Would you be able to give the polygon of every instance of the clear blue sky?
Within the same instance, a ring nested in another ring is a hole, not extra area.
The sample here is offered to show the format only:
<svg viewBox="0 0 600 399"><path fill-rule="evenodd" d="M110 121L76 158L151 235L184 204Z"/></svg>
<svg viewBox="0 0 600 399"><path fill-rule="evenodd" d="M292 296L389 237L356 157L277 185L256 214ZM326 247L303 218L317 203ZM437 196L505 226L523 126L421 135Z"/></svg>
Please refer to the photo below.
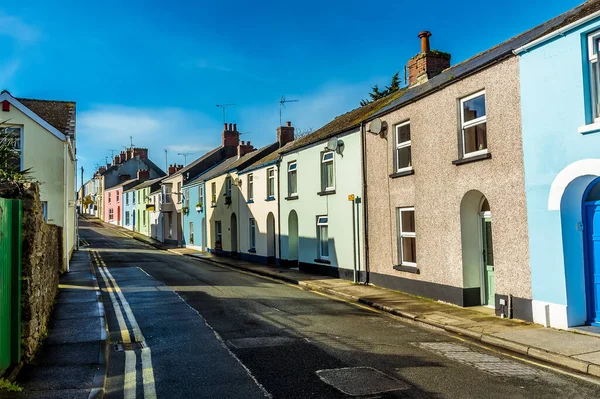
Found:
<svg viewBox="0 0 600 399"><path fill-rule="evenodd" d="M188 161L219 145L222 126L222 114L216 103L237 103L228 112L228 121L237 122L240 131L249 133L241 137L260 147L276 140L280 96L301 100L284 108L284 118L300 129L318 128L336 116L356 107L376 82L383 87L397 70L402 70L408 59L419 51L418 31L430 29L432 48L452 53L452 64L462 61L503 41L578 5L582 0L521 0L454 2L432 0L423 3L393 0L376 2L351 0L319 1L312 0L255 2L239 1L149 1L105 2L28 0L0 5L0 89L8 89L14 96L77 101L78 156L88 180L96 163L103 163L110 150L122 150L132 134L135 145L150 148L150 158L163 168L165 164L164 149L169 148L169 162L184 163L178 152L195 152Z"/></svg>

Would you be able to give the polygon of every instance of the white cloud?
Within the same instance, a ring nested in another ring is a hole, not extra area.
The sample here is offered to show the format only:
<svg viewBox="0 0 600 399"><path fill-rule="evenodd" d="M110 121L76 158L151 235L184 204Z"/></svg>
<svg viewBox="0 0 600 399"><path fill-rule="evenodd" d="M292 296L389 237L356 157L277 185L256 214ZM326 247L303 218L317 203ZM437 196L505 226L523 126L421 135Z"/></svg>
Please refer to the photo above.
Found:
<svg viewBox="0 0 600 399"><path fill-rule="evenodd" d="M19 17L8 15L0 11L0 36L8 36L21 43L29 44L37 42L41 37L40 31L35 27L26 23Z"/></svg>

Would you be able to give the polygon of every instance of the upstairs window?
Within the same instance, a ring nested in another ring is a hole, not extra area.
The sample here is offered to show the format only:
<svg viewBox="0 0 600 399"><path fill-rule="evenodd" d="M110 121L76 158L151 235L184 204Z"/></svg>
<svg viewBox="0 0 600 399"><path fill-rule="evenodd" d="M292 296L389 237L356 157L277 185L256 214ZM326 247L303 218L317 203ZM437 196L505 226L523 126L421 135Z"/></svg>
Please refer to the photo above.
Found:
<svg viewBox="0 0 600 399"><path fill-rule="evenodd" d="M470 96L464 98L460 100L461 133L462 143L462 153L463 157L468 157L475 156L487 153L486 114L485 91L481 91Z"/></svg>
<svg viewBox="0 0 600 399"><path fill-rule="evenodd" d="M181 183L182 182L178 182L177 185L177 202L179 205L182 201Z"/></svg>
<svg viewBox="0 0 600 399"><path fill-rule="evenodd" d="M129 193L126 193L125 195L125 199L126 205L129 205Z"/></svg>
<svg viewBox="0 0 600 399"><path fill-rule="evenodd" d="M598 60L598 55L600 44L600 32L595 32L588 36L588 55L590 72L591 86L592 106L594 122L600 122L600 68Z"/></svg>
<svg viewBox="0 0 600 399"><path fill-rule="evenodd" d="M331 191L335 190L334 160L334 151L326 152L322 153L321 168L321 179L322 191Z"/></svg>
<svg viewBox="0 0 600 399"><path fill-rule="evenodd" d="M323 259L325 260L329 259L328 224L328 216L317 216L317 231L318 247L319 245L318 251L319 259Z"/></svg>
<svg viewBox="0 0 600 399"><path fill-rule="evenodd" d="M232 185L232 181L231 177L227 177L225 183L226 187L226 191L225 195L227 198L231 198Z"/></svg>
<svg viewBox="0 0 600 399"><path fill-rule="evenodd" d="M119 202L119 191L116 191L116 202Z"/></svg>
<svg viewBox="0 0 600 399"><path fill-rule="evenodd" d="M395 154L396 168L396 172L401 172L406 171L412 169L411 148L410 121L408 121L403 123L396 126L395 142L396 144Z"/></svg>
<svg viewBox="0 0 600 399"><path fill-rule="evenodd" d="M216 186L216 182L212 182L211 185L211 201L213 206L217 205L216 204Z"/></svg>
<svg viewBox="0 0 600 399"><path fill-rule="evenodd" d="M251 250L255 250L256 246L256 221L254 218L250 218L249 221L249 245Z"/></svg>
<svg viewBox="0 0 600 399"><path fill-rule="evenodd" d="M141 192L139 191L137 191L137 198L138 203L141 203L141 197L140 199ZM135 197L136 194L134 193L133 192L134 199Z"/></svg>
<svg viewBox="0 0 600 399"><path fill-rule="evenodd" d="M203 195L203 191L204 186L203 185L199 185L198 188L198 199L199 197L198 203L202 208L204 200Z"/></svg>
<svg viewBox="0 0 600 399"><path fill-rule="evenodd" d="M108 202L110 205L111 201L111 192L109 192L108 195Z"/></svg>
<svg viewBox="0 0 600 399"><path fill-rule="evenodd" d="M18 158L15 158L14 161L10 161L11 166L19 169L20 171L23 167L22 162L22 136L20 127L0 127L0 132L4 132L8 142L8 146L13 148L18 154ZM0 165L1 166L5 165Z"/></svg>
<svg viewBox="0 0 600 399"><path fill-rule="evenodd" d="M295 161L288 163L288 196L291 197L297 195L297 165L296 161Z"/></svg>
<svg viewBox="0 0 600 399"><path fill-rule="evenodd" d="M186 189L184 195L185 199L184 197L185 203L185 207L188 207L189 209L189 189Z"/></svg>
<svg viewBox="0 0 600 399"><path fill-rule="evenodd" d="M253 175L251 172L247 177L247 199L248 201L253 200Z"/></svg>
<svg viewBox="0 0 600 399"><path fill-rule="evenodd" d="M136 202L136 195L134 191L132 194L131 192L132 196L132 204L135 204ZM128 195L127 193L126 198Z"/></svg>
<svg viewBox="0 0 600 399"><path fill-rule="evenodd" d="M270 167L267 171L267 195L268 199L274 198L275 194L275 169Z"/></svg>
<svg viewBox="0 0 600 399"><path fill-rule="evenodd" d="M397 240L398 260L401 265L416 267L416 242L415 219L415 215L414 208L397 208Z"/></svg>

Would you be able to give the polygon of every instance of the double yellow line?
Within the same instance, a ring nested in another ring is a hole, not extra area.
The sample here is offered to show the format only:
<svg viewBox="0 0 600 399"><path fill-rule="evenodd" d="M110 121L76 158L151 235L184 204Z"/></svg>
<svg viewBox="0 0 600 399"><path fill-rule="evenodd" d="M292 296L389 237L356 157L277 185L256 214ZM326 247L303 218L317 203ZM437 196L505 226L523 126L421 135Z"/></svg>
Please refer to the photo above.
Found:
<svg viewBox="0 0 600 399"><path fill-rule="evenodd" d="M122 342L125 344L132 344L131 335L125 319L127 319L133 331L134 342L142 344L145 343L145 339L134 316L129 304L125 298L119 286L107 267L100 254L96 251L89 251L93 263L99 272L103 280L113 306L120 332ZM137 380L137 353L133 350L124 350L125 354L124 393L124 399L136 399ZM152 364L151 350L148 346L141 349L142 374L144 399L156 399L156 395L154 375Z"/></svg>

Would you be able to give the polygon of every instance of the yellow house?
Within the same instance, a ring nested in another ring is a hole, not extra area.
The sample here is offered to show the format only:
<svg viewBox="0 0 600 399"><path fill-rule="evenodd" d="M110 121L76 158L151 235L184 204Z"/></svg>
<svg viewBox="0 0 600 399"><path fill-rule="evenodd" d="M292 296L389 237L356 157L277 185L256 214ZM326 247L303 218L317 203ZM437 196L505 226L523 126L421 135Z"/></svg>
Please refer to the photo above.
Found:
<svg viewBox="0 0 600 399"><path fill-rule="evenodd" d="M0 124L19 138L18 147L21 153L21 169L31 169L34 180L40 182L40 193L44 215L48 222L63 227L64 269L68 270L69 260L75 247L76 239L75 185L76 175L76 135L75 131L76 109L76 102L42 100L15 98L7 90L0 92Z"/></svg>

